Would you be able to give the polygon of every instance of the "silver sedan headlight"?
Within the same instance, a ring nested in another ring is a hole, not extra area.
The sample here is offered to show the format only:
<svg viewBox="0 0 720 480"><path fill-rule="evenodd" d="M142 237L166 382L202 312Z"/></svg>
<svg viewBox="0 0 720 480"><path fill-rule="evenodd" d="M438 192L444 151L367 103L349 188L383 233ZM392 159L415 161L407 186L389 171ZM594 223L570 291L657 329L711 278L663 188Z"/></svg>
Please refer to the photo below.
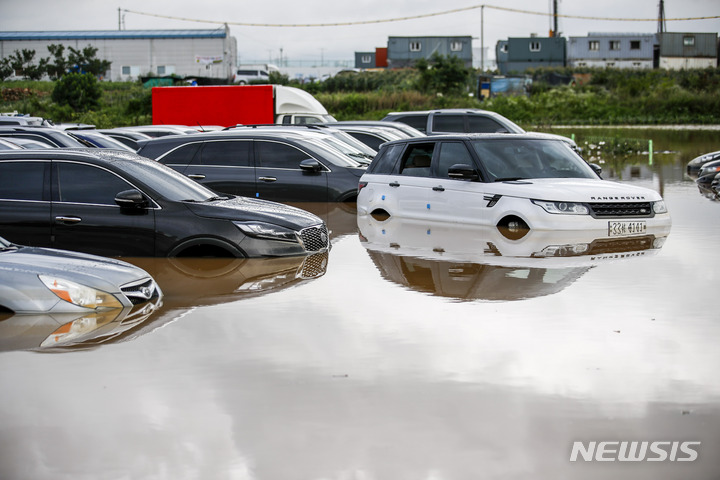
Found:
<svg viewBox="0 0 720 480"><path fill-rule="evenodd" d="M93 309L123 308L122 303L112 294L89 287L60 277L49 275L37 275L42 283L59 298L72 304L82 307Z"/></svg>

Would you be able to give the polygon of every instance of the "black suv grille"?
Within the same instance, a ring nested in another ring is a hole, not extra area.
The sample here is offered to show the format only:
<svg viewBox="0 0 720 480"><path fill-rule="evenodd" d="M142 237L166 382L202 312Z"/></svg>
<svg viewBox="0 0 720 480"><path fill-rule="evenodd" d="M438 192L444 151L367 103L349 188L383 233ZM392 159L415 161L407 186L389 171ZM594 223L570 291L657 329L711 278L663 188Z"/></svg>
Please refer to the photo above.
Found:
<svg viewBox="0 0 720 480"><path fill-rule="evenodd" d="M593 216L598 217L651 217L653 213L651 203L649 202L627 202L623 203L589 203Z"/></svg>
<svg viewBox="0 0 720 480"><path fill-rule="evenodd" d="M329 245L329 237L327 227L324 225L306 228L300 232L302 243L306 251L316 252L328 249Z"/></svg>
<svg viewBox="0 0 720 480"><path fill-rule="evenodd" d="M136 305L145 302L158 295L158 290L154 281L150 278L121 286L121 291L126 295L133 305Z"/></svg>

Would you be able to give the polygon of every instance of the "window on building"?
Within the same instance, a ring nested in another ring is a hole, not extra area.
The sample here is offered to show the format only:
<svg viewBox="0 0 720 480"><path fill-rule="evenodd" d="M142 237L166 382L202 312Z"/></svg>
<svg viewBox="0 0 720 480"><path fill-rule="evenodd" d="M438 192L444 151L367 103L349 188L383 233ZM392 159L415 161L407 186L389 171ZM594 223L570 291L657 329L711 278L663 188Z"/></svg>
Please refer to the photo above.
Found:
<svg viewBox="0 0 720 480"><path fill-rule="evenodd" d="M456 52L462 51L463 44L459 41L452 41L450 45L450 50Z"/></svg>
<svg viewBox="0 0 720 480"><path fill-rule="evenodd" d="M410 51L413 52L417 52L421 51L421 42L410 42L409 47Z"/></svg>
<svg viewBox="0 0 720 480"><path fill-rule="evenodd" d="M541 49L541 43L537 41L531 41L529 45L529 50L532 52L539 52Z"/></svg>
<svg viewBox="0 0 720 480"><path fill-rule="evenodd" d="M599 51L600 44L599 41L592 40L588 42L588 47L590 51Z"/></svg>
<svg viewBox="0 0 720 480"><path fill-rule="evenodd" d="M370 64L372 60L372 59L371 55L363 55L361 58L361 63L366 64Z"/></svg>
<svg viewBox="0 0 720 480"><path fill-rule="evenodd" d="M630 41L630 49L633 50L639 50L641 47L641 42L638 40L634 40Z"/></svg>
<svg viewBox="0 0 720 480"><path fill-rule="evenodd" d="M587 66L587 63L585 62L577 62L577 66L579 67L583 67Z"/></svg>
<svg viewBox="0 0 720 480"><path fill-rule="evenodd" d="M122 66L122 67L121 71L122 75L130 75L131 73L131 67L129 66Z"/></svg>
<svg viewBox="0 0 720 480"><path fill-rule="evenodd" d="M609 49L612 50L620 50L621 46L621 42L618 40L611 40L609 43Z"/></svg>
<svg viewBox="0 0 720 480"><path fill-rule="evenodd" d="M686 46L694 46L695 44L695 37L693 36L684 36L683 39L683 45Z"/></svg>
<svg viewBox="0 0 720 480"><path fill-rule="evenodd" d="M157 74L160 75L165 75L165 66L158 66L157 69Z"/></svg>
<svg viewBox="0 0 720 480"><path fill-rule="evenodd" d="M606 65L606 67L613 67L615 66L615 62L607 62Z"/></svg>

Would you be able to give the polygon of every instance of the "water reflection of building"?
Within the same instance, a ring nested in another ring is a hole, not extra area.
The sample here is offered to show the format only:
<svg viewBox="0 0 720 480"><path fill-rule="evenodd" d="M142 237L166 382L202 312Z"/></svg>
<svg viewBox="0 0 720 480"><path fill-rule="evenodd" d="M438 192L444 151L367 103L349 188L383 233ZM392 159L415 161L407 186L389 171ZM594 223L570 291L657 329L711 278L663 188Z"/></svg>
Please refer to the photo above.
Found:
<svg viewBox="0 0 720 480"><path fill-rule="evenodd" d="M329 256L328 251L305 257L258 258L254 259L218 258L197 259L193 258L124 258L129 262L139 266L151 274L163 291L162 303L150 303L131 309L115 309L102 312L90 312L86 314L36 315L14 315L0 316L0 351L19 350L30 350L52 352L94 348L102 345L135 339L179 318L185 312L197 306L214 305L241 300L292 287L304 282L318 278L325 274Z"/></svg>
<svg viewBox="0 0 720 480"><path fill-rule="evenodd" d="M654 254L664 243L666 235L656 236L651 232L645 235L619 238L596 238L585 232L531 232L517 240L507 239L498 228L435 223L394 218L382 221L369 216L358 216L358 224L362 242L382 276L388 280L422 292L465 300L512 301L554 294L569 286L591 268L609 261L623 260Z"/></svg>

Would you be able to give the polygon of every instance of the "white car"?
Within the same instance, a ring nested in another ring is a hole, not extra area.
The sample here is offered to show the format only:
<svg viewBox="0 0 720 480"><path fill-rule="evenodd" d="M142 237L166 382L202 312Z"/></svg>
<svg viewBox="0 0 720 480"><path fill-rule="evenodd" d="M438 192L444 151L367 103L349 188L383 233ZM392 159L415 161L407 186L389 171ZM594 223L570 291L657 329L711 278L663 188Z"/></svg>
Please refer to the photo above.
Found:
<svg viewBox="0 0 720 480"><path fill-rule="evenodd" d="M663 199L657 192L646 188L603 180L599 175L599 168L588 164L564 142L557 139L529 134L476 134L472 135L453 135L406 139L385 144L360 180L357 204L359 215L379 214L408 218L503 227L517 234L517 239L529 230L582 230L602 233L608 237L643 235L650 229L661 235L670 231L671 220Z"/></svg>

